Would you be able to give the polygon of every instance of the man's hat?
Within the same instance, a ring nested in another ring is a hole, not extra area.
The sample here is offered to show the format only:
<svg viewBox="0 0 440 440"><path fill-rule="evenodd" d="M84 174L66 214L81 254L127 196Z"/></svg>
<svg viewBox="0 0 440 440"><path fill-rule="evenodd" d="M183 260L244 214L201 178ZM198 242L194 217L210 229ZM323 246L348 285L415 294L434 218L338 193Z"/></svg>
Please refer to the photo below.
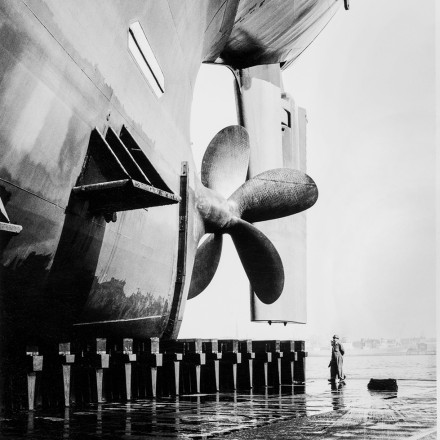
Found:
<svg viewBox="0 0 440 440"><path fill-rule="evenodd" d="M333 338L334 339L339 339L338 335L334 335Z"/></svg>

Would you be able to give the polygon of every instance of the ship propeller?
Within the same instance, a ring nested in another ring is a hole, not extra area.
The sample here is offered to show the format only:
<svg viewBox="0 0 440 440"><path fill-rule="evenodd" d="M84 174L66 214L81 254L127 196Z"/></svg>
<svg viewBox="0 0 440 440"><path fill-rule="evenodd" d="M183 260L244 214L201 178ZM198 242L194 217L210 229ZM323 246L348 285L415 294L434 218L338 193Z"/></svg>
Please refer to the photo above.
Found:
<svg viewBox="0 0 440 440"><path fill-rule="evenodd" d="M222 234L228 233L232 239L253 290L259 299L267 305L276 301L282 293L284 285L284 271L282 261L275 247L267 237L251 223L285 217L310 208L317 201L318 193L316 185L312 179L301 171L285 168L268 170L244 182L248 171L250 147L247 131L242 126L231 126L223 129L212 139L203 157L201 179L203 184L196 193L196 205L203 222L204 232L211 233L198 247L195 259L188 298L193 298L205 290L215 275L220 259L222 247Z"/></svg>

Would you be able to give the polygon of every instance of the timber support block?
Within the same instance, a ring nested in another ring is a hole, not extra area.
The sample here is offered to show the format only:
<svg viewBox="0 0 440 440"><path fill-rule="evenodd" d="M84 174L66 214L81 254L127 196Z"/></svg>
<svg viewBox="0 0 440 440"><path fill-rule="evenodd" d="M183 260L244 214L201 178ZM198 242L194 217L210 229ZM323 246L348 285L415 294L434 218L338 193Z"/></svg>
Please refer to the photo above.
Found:
<svg viewBox="0 0 440 440"><path fill-rule="evenodd" d="M62 366L63 375L63 379L64 401L65 407L70 407L71 382L71 367L75 361L75 355L71 353L71 343L59 343L59 359Z"/></svg>
<svg viewBox="0 0 440 440"><path fill-rule="evenodd" d="M36 386L37 372L41 372L43 369L43 356L39 355L38 347L33 346L26 348L26 356L27 378L27 385L28 407L30 411L33 411L35 406L35 394Z"/></svg>

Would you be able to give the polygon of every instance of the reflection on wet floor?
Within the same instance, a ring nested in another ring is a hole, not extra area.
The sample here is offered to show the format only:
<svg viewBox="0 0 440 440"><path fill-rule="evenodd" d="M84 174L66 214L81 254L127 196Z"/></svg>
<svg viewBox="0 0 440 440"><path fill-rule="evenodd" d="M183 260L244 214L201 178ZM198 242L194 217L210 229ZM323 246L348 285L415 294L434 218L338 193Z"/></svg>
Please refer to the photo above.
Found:
<svg viewBox="0 0 440 440"><path fill-rule="evenodd" d="M276 440L299 439L372 439L400 439L405 438L431 440L436 439L436 381L429 382L417 381L405 381L399 382L399 392L369 392L366 388L367 381L351 381L346 385L329 386L330 390L313 396L323 403L330 397L334 411L324 411L318 414L294 420L286 420L274 425L251 429L232 434L224 437L229 440L249 440L272 439Z"/></svg>
<svg viewBox="0 0 440 440"><path fill-rule="evenodd" d="M435 382L408 381L399 383L399 393L373 393L368 391L364 381L358 380L344 385L332 385L319 381L308 383L306 391L300 386L282 386L279 390L270 388L262 391L189 395L167 398L138 400L131 403L107 403L91 405L83 408L61 410L25 412L3 418L0 427L0 438L22 439L85 439L108 438L136 439L145 438L209 438L226 436L231 439L346 438L404 438L419 433L432 432L436 422L436 394Z"/></svg>
<svg viewBox="0 0 440 440"><path fill-rule="evenodd" d="M345 408L344 401L344 389L345 385L341 383L337 384L333 382L331 384L332 402L333 410L337 410Z"/></svg>

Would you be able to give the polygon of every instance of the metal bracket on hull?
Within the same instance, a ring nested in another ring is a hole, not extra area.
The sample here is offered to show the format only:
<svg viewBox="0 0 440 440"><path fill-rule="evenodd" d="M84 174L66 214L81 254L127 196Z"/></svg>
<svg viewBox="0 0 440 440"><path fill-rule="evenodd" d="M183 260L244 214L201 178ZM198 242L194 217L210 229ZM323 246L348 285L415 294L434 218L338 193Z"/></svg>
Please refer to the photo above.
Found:
<svg viewBox="0 0 440 440"><path fill-rule="evenodd" d="M179 311L181 306L184 287L185 283L186 269L187 242L188 226L188 162L182 162L182 168L180 180L180 191L181 201L179 207L179 236L178 243L177 266L177 272L173 297L173 301L171 305L171 309L167 325L163 334L163 338L168 339L173 339L177 338L179 327L178 318L179 320Z"/></svg>
<svg viewBox="0 0 440 440"><path fill-rule="evenodd" d="M22 225L12 224L10 221L6 211L3 203L1 199L0 200L0 239L2 235L3 236L11 236L19 234L22 230Z"/></svg>
<svg viewBox="0 0 440 440"><path fill-rule="evenodd" d="M135 141L124 126L120 137L109 127L105 139L96 128L92 132L90 139L89 154L79 181L84 184L73 187L72 191L75 196L89 201L89 211L93 213L102 213L110 218L115 218L113 214L117 212L172 204L180 202L180 197L171 192Z"/></svg>
<svg viewBox="0 0 440 440"><path fill-rule="evenodd" d="M139 165L146 175L151 183L151 185L168 193L172 193L172 191L164 181L153 165L138 144L125 126L122 126L120 134L120 138L124 144L128 149L135 160Z"/></svg>
<svg viewBox="0 0 440 440"><path fill-rule="evenodd" d="M80 186L72 188L73 193L79 197L89 200L90 204L89 209L93 212L116 212L172 204L179 202L180 198L174 195L132 179L121 180Z"/></svg>
<svg viewBox="0 0 440 440"><path fill-rule="evenodd" d="M0 233L3 234L8 234L15 235L19 234L22 230L22 226L20 225L2 222L0 222Z"/></svg>

